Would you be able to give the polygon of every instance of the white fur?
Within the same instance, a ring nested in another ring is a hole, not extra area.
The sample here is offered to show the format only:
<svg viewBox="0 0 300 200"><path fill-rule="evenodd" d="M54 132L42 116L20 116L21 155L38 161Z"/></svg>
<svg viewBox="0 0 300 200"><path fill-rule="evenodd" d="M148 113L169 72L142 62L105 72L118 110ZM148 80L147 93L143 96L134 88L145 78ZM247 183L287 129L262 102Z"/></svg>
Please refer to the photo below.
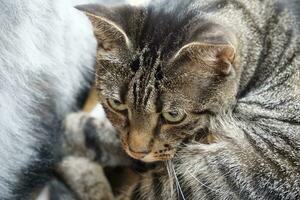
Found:
<svg viewBox="0 0 300 200"><path fill-rule="evenodd" d="M105 113L103 108L101 104L97 104L95 108L93 110L92 109L91 116L96 118L99 119L104 119L105 117Z"/></svg>
<svg viewBox="0 0 300 200"><path fill-rule="evenodd" d="M134 5L145 5L150 3L152 1L150 0L128 0L129 4Z"/></svg>
<svg viewBox="0 0 300 200"><path fill-rule="evenodd" d="M129 4L138 6L140 5L144 5L148 4L151 0L109 0L111 1L103 0L72 0L72 4L75 5L85 4L100 3L106 5L112 5L125 3L129 3Z"/></svg>
<svg viewBox="0 0 300 200"><path fill-rule="evenodd" d="M45 136L42 129L39 124L33 122L41 117L32 112L31 109L36 107L39 102L35 102L34 95L37 101L46 98L47 87L56 88L55 99L48 99L56 103L56 110L59 115L64 115L69 111L71 106L75 103L75 95L81 87L85 85L83 74L91 70L93 65L96 43L93 37L91 25L88 20L83 14L72 7L71 2L58 0L48 1L32 0L28 1L18 0L11 1L5 0L0 0L0 6L1 10L0 19L0 112L0 195L1 199L12 199L12 190L18 181L18 174L35 159L37 153L34 149ZM39 90L31 85L35 83L41 87L45 86L45 90ZM47 74L48 80L43 79L43 74Z"/></svg>

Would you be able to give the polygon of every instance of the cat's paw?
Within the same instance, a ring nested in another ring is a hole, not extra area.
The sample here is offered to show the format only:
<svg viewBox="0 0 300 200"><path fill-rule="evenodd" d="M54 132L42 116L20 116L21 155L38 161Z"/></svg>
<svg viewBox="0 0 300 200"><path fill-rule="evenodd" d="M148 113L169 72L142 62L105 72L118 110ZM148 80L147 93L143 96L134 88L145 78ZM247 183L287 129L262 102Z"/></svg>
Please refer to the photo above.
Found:
<svg viewBox="0 0 300 200"><path fill-rule="evenodd" d="M87 113L80 112L78 113L72 113L66 117L64 126L65 130L62 139L62 155L65 156L72 155L77 156L86 157L92 160L97 160L103 166L126 166L130 165L131 161L122 148L117 133L110 123L106 118L96 119L98 118L93 117Z"/></svg>
<svg viewBox="0 0 300 200"><path fill-rule="evenodd" d="M58 165L56 169L57 173L64 182L80 199L85 200L110 200L114 199L111 187L105 175L102 167L98 163L94 162L89 159L85 157L70 156L63 159Z"/></svg>
<svg viewBox="0 0 300 200"><path fill-rule="evenodd" d="M86 156L93 159L95 157L94 153L87 148L86 139L86 135L85 133L88 128L89 133L90 132L94 132L95 135L97 131L96 119L92 117L88 114L86 113L80 112L78 113L73 113L68 115L65 120L64 127L64 133L62 138L63 142L62 149L64 155L69 155Z"/></svg>

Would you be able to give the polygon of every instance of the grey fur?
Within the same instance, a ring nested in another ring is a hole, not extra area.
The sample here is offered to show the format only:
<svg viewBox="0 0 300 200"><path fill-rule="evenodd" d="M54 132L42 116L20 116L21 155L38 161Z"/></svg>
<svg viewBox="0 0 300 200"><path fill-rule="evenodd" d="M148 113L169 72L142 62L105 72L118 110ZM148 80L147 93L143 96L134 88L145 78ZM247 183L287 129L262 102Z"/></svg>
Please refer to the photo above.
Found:
<svg viewBox="0 0 300 200"><path fill-rule="evenodd" d="M93 74L92 75L96 42L92 34L90 23L83 14L74 9L69 1L44 1L34 0L30 1L14 0L0 0L1 11L0 16L0 111L1 115L0 120L0 136L0 198L4 200L26 199L32 190L43 185L48 175L44 172L50 172L49 168L55 161L54 150L58 140L62 120L67 113L78 109L78 95L84 96L82 91L89 87Z"/></svg>
<svg viewBox="0 0 300 200"><path fill-rule="evenodd" d="M300 51L299 29L294 18L288 14L287 10L281 10L274 1L254 1L250 2L240 0L238 1L227 1L228 5L224 8L212 13L209 17L231 25L240 34L238 37L242 47L240 50L243 69L237 102L233 110L212 120L210 130L226 137L220 141L210 145L200 144L189 144L180 150L173 162L175 170L180 178L180 184L182 191L172 195L172 199L180 198L191 199L300 199L299 169L300 147L300 83ZM165 184L162 189L161 195L163 199L169 199L168 192L169 187L167 183L168 177L166 174L164 178L160 178L161 182ZM154 186L141 192L148 194L155 191ZM144 199L149 199L147 194Z"/></svg>
<svg viewBox="0 0 300 200"><path fill-rule="evenodd" d="M122 165L125 166L131 164L125 153L122 149L120 143L119 139L115 130L111 125L109 121L105 118L99 119L92 117L86 113L80 112L78 113L73 113L67 116L64 125L64 132L62 142L62 150L63 156L67 156L86 157L92 160L96 160L104 167L113 167Z"/></svg>
<svg viewBox="0 0 300 200"><path fill-rule="evenodd" d="M181 1L154 1L152 9L126 7L122 8L118 12L105 9L94 5L86 7L86 10L107 18L121 27L125 32L132 43L133 52L140 52L140 67L133 76L134 70L127 65L129 51L113 53L109 56L98 53L98 85L102 99L105 105L105 98L115 98L119 96L120 86L139 80L136 90L141 92L128 91L134 98L142 100L130 108L135 112L146 113L150 110L157 95L147 91L154 85L153 71L157 71L158 62L164 63L168 59L189 41L185 41L195 26L203 26L207 20L221 25L234 34L237 41L237 51L240 62L241 74L237 73L239 81L238 90L235 96L235 103L223 110L218 110L217 115L209 117L208 132L213 133L217 138L212 144L206 144L196 141L190 141L182 146L177 147L177 153L173 159L161 164L161 170L147 173L132 194L132 199L266 199L300 199L300 162L300 46L299 27L295 16L281 4L272 0L259 1L233 0L187 1ZM129 132L121 129L128 128L122 115L116 115L107 109L108 116L114 125L123 134ZM175 92L171 95L173 101L177 101L184 96ZM147 121L147 114L134 118L138 123L142 120ZM165 74L172 73L175 69L163 69ZM184 25L189 28L184 31L176 31ZM146 28L141 31L136 27L137 23ZM190 12L196 18L186 18ZM149 50L150 54L143 54L143 50ZM183 86L178 83L174 88ZM129 88L133 91L134 83ZM176 40L172 36L173 30ZM145 94L149 94L146 99Z"/></svg>

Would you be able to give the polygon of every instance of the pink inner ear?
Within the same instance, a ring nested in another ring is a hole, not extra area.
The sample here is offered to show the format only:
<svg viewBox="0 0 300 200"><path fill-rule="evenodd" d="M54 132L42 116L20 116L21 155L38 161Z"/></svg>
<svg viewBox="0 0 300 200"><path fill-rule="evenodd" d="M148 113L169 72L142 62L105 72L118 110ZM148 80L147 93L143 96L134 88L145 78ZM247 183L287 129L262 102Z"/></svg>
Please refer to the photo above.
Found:
<svg viewBox="0 0 300 200"><path fill-rule="evenodd" d="M233 63L235 58L235 52L234 48L228 45L225 45L220 51L219 53L218 51L217 57L225 62Z"/></svg>
<svg viewBox="0 0 300 200"><path fill-rule="evenodd" d="M232 65L234 61L235 57L235 51L233 47L228 45L224 45L221 50L218 52L217 57L219 59L217 67L218 67L219 73L220 71L222 75L229 75L232 69Z"/></svg>
<svg viewBox="0 0 300 200"><path fill-rule="evenodd" d="M218 67L219 74L220 73L223 75L229 75L231 71L232 67L232 65L229 61L225 60L220 60L220 62L219 62L217 67Z"/></svg>
<svg viewBox="0 0 300 200"><path fill-rule="evenodd" d="M221 75L229 75L232 69L232 65L234 61L235 57L235 51L234 47L228 44L213 44L199 43L195 42L184 46L183 48L179 50L175 57L175 61L179 61L181 64L185 64L190 67L188 69L193 71L195 70L197 71L201 69L206 69L214 73Z"/></svg>

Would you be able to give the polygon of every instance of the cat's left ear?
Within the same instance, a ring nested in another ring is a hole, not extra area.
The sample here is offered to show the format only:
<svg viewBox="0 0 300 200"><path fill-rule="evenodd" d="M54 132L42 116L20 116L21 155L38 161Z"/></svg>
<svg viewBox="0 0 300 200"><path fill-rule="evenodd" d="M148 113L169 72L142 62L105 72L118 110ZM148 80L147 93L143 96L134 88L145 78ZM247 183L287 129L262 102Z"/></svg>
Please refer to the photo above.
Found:
<svg viewBox="0 0 300 200"><path fill-rule="evenodd" d="M174 56L174 60L178 61L182 63L186 63L193 67L194 69L198 67L207 68L215 72L220 75L229 75L233 67L235 59L235 48L230 44L213 44L196 42L192 42L182 47Z"/></svg>
<svg viewBox="0 0 300 200"><path fill-rule="evenodd" d="M106 54L118 54L123 51L127 51L131 47L131 43L127 35L118 22L114 20L114 16L116 13L108 8L102 6L96 5L81 5L75 7L83 12L87 15L93 26L95 36L97 40L98 44L98 51L101 51Z"/></svg>

